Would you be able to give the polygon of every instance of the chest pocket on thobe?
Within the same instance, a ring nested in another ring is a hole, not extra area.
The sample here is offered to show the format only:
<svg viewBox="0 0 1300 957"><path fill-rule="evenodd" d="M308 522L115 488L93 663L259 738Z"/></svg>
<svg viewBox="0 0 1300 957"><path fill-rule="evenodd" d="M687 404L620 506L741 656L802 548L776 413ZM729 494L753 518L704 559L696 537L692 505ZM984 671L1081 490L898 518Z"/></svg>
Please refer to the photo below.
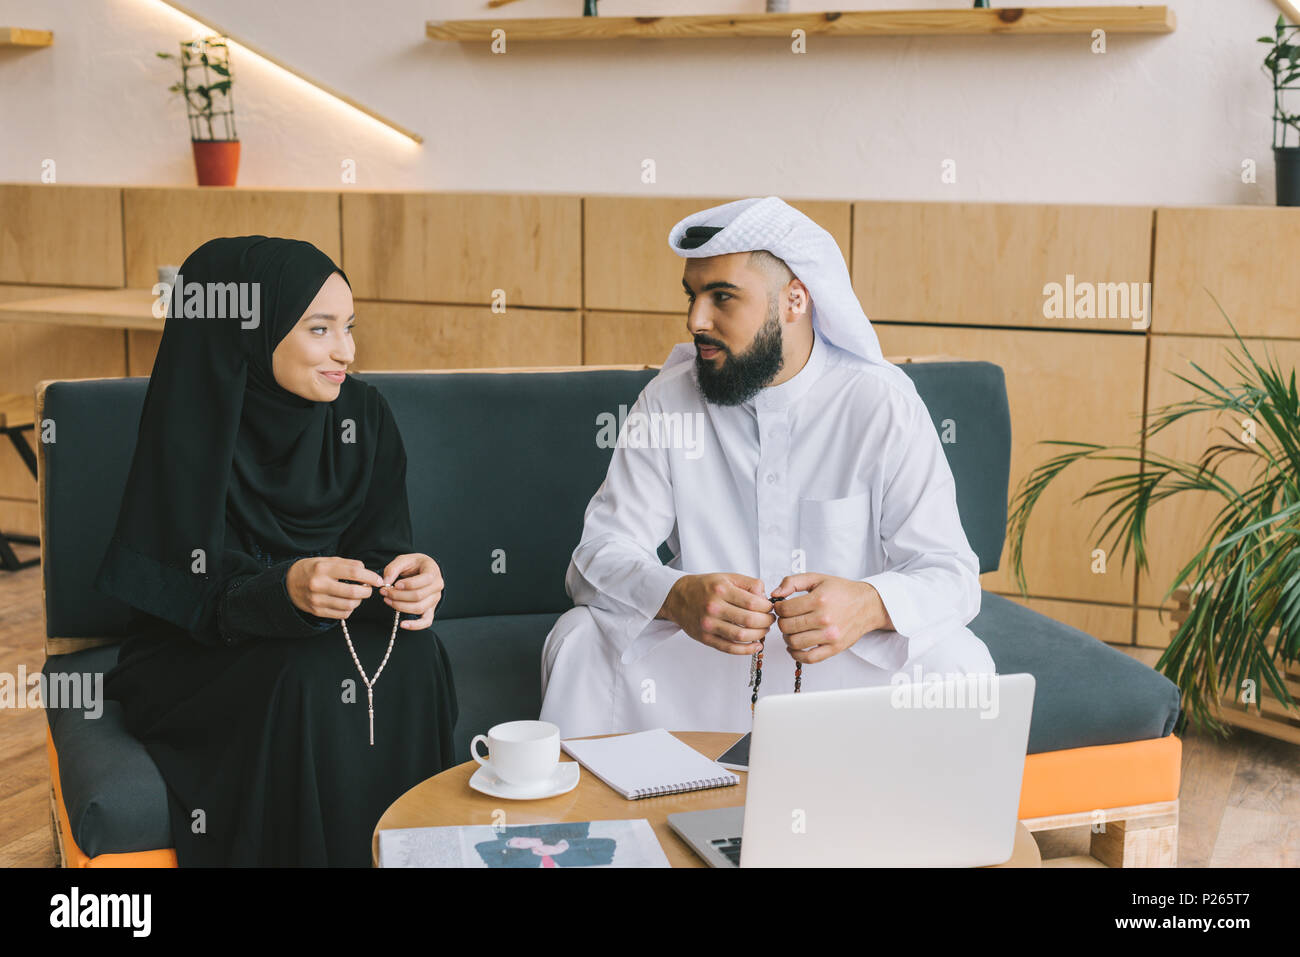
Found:
<svg viewBox="0 0 1300 957"><path fill-rule="evenodd" d="M870 492L830 500L801 500L799 504L799 534L795 546L805 552L806 571L854 579L868 575L867 562L874 525Z"/></svg>

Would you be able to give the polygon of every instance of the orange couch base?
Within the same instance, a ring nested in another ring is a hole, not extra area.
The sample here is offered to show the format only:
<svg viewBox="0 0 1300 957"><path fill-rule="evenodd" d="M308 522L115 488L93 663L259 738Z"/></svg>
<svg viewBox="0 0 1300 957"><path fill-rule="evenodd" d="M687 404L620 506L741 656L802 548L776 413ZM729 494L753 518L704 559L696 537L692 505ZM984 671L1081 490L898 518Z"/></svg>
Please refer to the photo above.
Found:
<svg viewBox="0 0 1300 957"><path fill-rule="evenodd" d="M125 853L109 853L90 857L81 850L73 838L69 818L61 790L57 755L47 721L47 753L65 866L71 868L94 867L173 868L178 867L175 849L164 849Z"/></svg>
<svg viewBox="0 0 1300 957"><path fill-rule="evenodd" d="M1023 775L1018 816L1019 820L1177 800L1180 785L1181 741L1172 734L1163 738L1027 755ZM166 849L87 856L73 839L59 779L57 754L47 725L47 752L66 867L114 867L177 868L175 849Z"/></svg>
<svg viewBox="0 0 1300 957"><path fill-rule="evenodd" d="M1181 740L1172 734L1161 738L1032 754L1026 757L1018 816L1021 820L1178 800L1181 775Z"/></svg>

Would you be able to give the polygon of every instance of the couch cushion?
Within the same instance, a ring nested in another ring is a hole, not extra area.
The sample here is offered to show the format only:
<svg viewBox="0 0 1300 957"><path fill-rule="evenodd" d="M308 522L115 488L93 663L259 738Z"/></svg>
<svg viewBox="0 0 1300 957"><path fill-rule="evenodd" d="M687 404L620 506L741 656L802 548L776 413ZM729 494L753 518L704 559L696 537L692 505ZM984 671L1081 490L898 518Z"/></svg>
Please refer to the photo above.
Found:
<svg viewBox="0 0 1300 957"><path fill-rule="evenodd" d="M545 638L558 618L559 614L536 614L457 619L435 622L435 628L447 652L451 665L459 711L454 737L456 763L470 760L469 743L476 734L485 733L493 725L510 720L538 718L541 706L541 654Z"/></svg>
<svg viewBox="0 0 1300 957"><path fill-rule="evenodd" d="M441 563L448 586L439 614L443 618L564 611L571 605L562 583L571 553L579 542L586 505L604 478L612 450L597 445L598 415L619 416L620 406L630 407L656 370L595 370L581 373L456 374L376 373L363 376L387 398L405 440L414 537ZM996 570L1003 544L1010 451L1009 413L1002 369L988 362L910 363L903 366L927 406L956 479L958 506L964 528L983 571ZM493 560L503 555L505 572Z"/></svg>
<svg viewBox="0 0 1300 957"><path fill-rule="evenodd" d="M42 534L45 543L43 569L47 635L57 637L89 637L124 636L131 613L125 604L97 591L93 586L95 575L116 523L135 445L147 378L54 382L46 388L43 416L55 424L54 440L40 446L44 509Z"/></svg>
<svg viewBox="0 0 1300 957"><path fill-rule="evenodd" d="M613 450L597 444L599 414L618 415L620 405L630 406L656 370L597 370L583 373L470 373L446 375L392 373L361 376L380 390L389 403L402 434L408 459L407 476L414 542L438 561L447 586L438 613L443 620L467 617L562 612L572 605L563 585L569 559L580 538L585 508L604 476Z"/></svg>
<svg viewBox="0 0 1300 957"><path fill-rule="evenodd" d="M993 363L968 361L912 362L899 366L911 377L940 436L943 449L954 478L960 521L970 545L978 558L981 573L998 569L1006 530L1011 440L1010 417L1003 370Z"/></svg>
<svg viewBox="0 0 1300 957"><path fill-rule="evenodd" d="M1040 614L997 594L983 591L981 611L968 627L985 642L1000 674L1027 672L1037 679L1027 752L1032 753L1111 744L1162 737L1171 733L1179 713L1180 699L1178 687L1162 674L1084 632Z"/></svg>
<svg viewBox="0 0 1300 957"><path fill-rule="evenodd" d="M585 508L604 477L612 450L597 445L598 416L630 406L656 370L594 370L552 373L378 373L362 376L386 395L403 435L408 458L407 484L416 547L436 557L443 570L447 589L438 615L442 620L489 615L560 613L571 605L563 587L566 568L580 537ZM115 523L133 451L147 380L137 378L52 383L45 392L44 416L57 424L56 441L42 445L46 551L44 570L48 635L60 637L123 636L129 619L125 605L92 589L93 578ZM903 365L929 410L955 478L958 506L964 529L984 572L998 568L1005 522L1010 441L1009 417L1002 370L984 362L934 362Z"/></svg>
<svg viewBox="0 0 1300 957"><path fill-rule="evenodd" d="M93 718L86 716L98 710L70 707L45 709L58 759L62 794L74 842L86 855L93 858L99 854L163 849L172 847L167 793L161 774L142 744L127 731L119 701L102 701L102 713ZM118 645L49 657L42 669L48 681L52 675L104 674L116 664Z"/></svg>

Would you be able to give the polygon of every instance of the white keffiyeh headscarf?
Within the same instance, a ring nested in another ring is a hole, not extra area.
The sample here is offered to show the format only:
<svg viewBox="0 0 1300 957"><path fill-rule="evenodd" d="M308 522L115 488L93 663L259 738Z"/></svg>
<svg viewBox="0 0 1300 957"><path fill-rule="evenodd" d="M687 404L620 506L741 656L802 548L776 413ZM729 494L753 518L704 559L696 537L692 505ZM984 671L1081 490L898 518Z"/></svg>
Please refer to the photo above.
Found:
<svg viewBox="0 0 1300 957"><path fill-rule="evenodd" d="M674 253L684 258L705 257L765 249L785 262L811 293L813 327L826 341L885 369L910 391L915 391L909 376L885 359L877 337L854 292L842 252L829 232L776 196L740 200L697 212L679 221L670 232L668 242ZM664 369L695 357L696 349L692 342L676 345L662 364ZM687 230L697 233L696 226L721 229L701 242L699 236L687 237ZM683 248L683 240L695 248Z"/></svg>

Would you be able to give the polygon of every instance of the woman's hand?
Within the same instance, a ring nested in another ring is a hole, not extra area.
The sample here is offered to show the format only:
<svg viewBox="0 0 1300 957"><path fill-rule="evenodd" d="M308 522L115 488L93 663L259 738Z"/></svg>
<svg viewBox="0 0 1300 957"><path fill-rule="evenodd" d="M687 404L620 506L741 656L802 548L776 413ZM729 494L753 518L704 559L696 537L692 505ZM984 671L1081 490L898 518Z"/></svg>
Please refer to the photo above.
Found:
<svg viewBox="0 0 1300 957"><path fill-rule="evenodd" d="M292 603L301 611L321 618L342 620L348 618L360 603L372 594L372 586L379 587L385 583L380 576L366 568L362 562L335 557L312 557L299 560L290 567L286 577L286 587ZM348 584L345 580L366 583L362 584Z"/></svg>
<svg viewBox="0 0 1300 957"><path fill-rule="evenodd" d="M420 553L398 555L384 570L380 591L388 605L398 611L419 615L419 619L401 621L401 627L410 630L419 630L431 627L435 608L442 595L444 583L439 566L431 557Z"/></svg>

